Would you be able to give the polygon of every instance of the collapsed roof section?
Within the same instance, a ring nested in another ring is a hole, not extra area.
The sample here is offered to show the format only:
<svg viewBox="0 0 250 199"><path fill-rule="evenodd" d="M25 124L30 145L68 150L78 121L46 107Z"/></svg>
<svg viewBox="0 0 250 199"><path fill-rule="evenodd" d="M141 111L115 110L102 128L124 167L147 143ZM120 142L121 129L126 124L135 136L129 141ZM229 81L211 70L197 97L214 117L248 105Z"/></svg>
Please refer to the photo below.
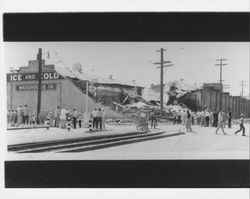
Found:
<svg viewBox="0 0 250 199"><path fill-rule="evenodd" d="M137 87L144 88L133 81L129 82L130 81L124 81L111 78L106 78L101 76L90 74L85 73L81 73L77 71L71 70L70 68L66 67L56 67L55 70L61 75L65 77L74 78L84 81L87 81L98 84L115 85L121 85L131 87Z"/></svg>
<svg viewBox="0 0 250 199"><path fill-rule="evenodd" d="M148 112L153 111L160 111L160 98L159 85L152 86L149 88L145 88L142 96L137 95L136 97L127 96L132 100L124 100L124 103L120 104L116 102L112 102L116 107L116 111L120 113L127 114L132 114L138 111L144 111ZM60 75L74 79L77 79L83 81L87 81L91 82L95 84L112 85L120 85L130 87L137 87L144 88L132 81L131 82L118 80L111 78L107 78L100 76L91 74L83 73L71 69L67 67L56 67L55 69ZM184 85L182 89L182 84L178 84L175 82L174 84L168 83L164 86L164 103L163 108L166 113L172 113L182 111L187 108L185 105L179 105L167 104L172 95L178 98L190 92L192 88Z"/></svg>

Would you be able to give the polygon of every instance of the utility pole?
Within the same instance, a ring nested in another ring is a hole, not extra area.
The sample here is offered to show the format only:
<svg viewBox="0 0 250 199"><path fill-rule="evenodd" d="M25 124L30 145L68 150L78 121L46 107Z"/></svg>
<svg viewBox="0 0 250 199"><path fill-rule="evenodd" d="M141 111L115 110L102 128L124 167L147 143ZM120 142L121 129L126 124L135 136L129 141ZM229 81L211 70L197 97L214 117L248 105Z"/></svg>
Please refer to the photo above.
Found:
<svg viewBox="0 0 250 199"><path fill-rule="evenodd" d="M241 81L241 85L240 83L241 89L241 95L240 95L242 99L244 95L243 96L244 90L244 88L242 87L246 86L245 81Z"/></svg>
<svg viewBox="0 0 250 199"><path fill-rule="evenodd" d="M88 95L89 87L89 83L87 79L86 84L86 89L85 102L85 113L87 116L88 112Z"/></svg>
<svg viewBox="0 0 250 199"><path fill-rule="evenodd" d="M38 91L37 106L37 123L40 124L39 117L40 110L41 108L41 87L42 83L41 85L42 81L41 77L42 75L42 48L39 48L37 56L38 66Z"/></svg>
<svg viewBox="0 0 250 199"><path fill-rule="evenodd" d="M163 69L166 67L173 66L173 64L164 66L164 63L171 63L171 61L164 61L164 51L166 51L166 49L162 48L159 50L157 50L158 53L159 51L161 55L161 59L160 62L153 63L156 65L161 65L156 68L160 68L160 106L161 104L160 111L160 115L163 116L163 86L164 88L163 83Z"/></svg>
<svg viewBox="0 0 250 199"><path fill-rule="evenodd" d="M244 86L246 86L246 84L244 84L246 82L242 80L242 81L240 81L242 83L240 85L241 86L241 94L240 95L242 99L241 100L243 100L244 95L243 94L244 93ZM243 108L244 106L243 103L240 104L240 109L242 114L245 111L243 110L244 108ZM241 102L243 102L241 101Z"/></svg>
<svg viewBox="0 0 250 199"><path fill-rule="evenodd" d="M222 111L222 95L223 91L222 76L222 67L227 65L228 64L224 64L223 61L225 61L228 59L224 59L220 58L222 59L217 59L215 60L219 62L219 64L215 64L215 66L220 66L220 102L219 106L220 104L219 108L220 106L220 111Z"/></svg>

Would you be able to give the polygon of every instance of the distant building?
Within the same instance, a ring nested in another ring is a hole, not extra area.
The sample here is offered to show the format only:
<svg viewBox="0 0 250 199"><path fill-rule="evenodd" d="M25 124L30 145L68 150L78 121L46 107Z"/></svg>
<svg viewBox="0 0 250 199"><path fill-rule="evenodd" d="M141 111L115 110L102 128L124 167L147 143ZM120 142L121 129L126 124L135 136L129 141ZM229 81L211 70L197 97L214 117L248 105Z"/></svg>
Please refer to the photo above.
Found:
<svg viewBox="0 0 250 199"><path fill-rule="evenodd" d="M143 87L139 86L134 82L126 82L94 75L90 75L76 71L71 70L66 67L55 67L55 65L46 65L44 59L42 62L42 80L41 111L47 112L53 110L58 106L70 109L74 108L81 112L85 112L86 86L88 81L89 85L88 109L90 112L92 109L107 106L112 107L114 102L121 103L128 95L131 96L141 95ZM38 64L37 60L28 61L28 66L21 67L13 73L7 73L7 105L9 109L16 109L20 104L24 105L27 104L30 108L32 110L36 111L37 106L38 74Z"/></svg>
<svg viewBox="0 0 250 199"><path fill-rule="evenodd" d="M220 107L220 84L216 83L207 83L202 85L204 86L200 89L190 91L179 99L179 103L183 103L185 104L191 109L196 111L201 109L205 107L212 111L218 110ZM230 109L234 118L238 118L240 115L242 113L249 117L250 117L250 100L246 100L245 98L241 98L240 96L232 96L227 92L223 92L222 95L222 110L227 111L229 107Z"/></svg>

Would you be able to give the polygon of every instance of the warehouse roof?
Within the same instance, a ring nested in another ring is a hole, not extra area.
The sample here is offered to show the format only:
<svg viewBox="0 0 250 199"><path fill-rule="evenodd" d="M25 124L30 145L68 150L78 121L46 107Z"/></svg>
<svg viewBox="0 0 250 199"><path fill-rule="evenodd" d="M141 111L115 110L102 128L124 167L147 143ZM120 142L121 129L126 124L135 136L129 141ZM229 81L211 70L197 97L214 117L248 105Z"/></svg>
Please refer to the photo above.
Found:
<svg viewBox="0 0 250 199"><path fill-rule="evenodd" d="M132 81L125 81L114 79L104 77L92 74L82 73L81 73L77 71L71 70L70 68L66 67L56 67L55 70L61 75L65 77L74 78L76 78L80 80L93 82L101 84L113 84L129 86L136 87L141 87L142 89L142 86L141 86L136 83Z"/></svg>

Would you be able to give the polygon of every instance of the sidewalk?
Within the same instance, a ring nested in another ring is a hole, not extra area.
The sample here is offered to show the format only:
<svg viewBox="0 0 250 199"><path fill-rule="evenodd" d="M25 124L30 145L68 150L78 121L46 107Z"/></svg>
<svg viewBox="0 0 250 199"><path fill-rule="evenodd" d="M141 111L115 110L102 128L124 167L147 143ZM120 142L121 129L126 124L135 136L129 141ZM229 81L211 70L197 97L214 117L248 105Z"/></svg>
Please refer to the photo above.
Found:
<svg viewBox="0 0 250 199"><path fill-rule="evenodd" d="M7 130L6 137L7 145L9 145L29 143L44 142L49 141L64 140L78 138L91 137L95 137L109 135L114 135L130 133L136 133L141 132L143 131L138 131L135 126L123 126L107 125L105 130L95 131L90 132L88 128L72 129L69 132L67 129L53 128L53 127L48 130L45 128L32 128L34 129L29 128L17 130L11 131L13 130ZM174 126L162 125L155 129L150 129L150 133L166 132L172 133L176 133L180 132L183 128L184 127L178 126Z"/></svg>

